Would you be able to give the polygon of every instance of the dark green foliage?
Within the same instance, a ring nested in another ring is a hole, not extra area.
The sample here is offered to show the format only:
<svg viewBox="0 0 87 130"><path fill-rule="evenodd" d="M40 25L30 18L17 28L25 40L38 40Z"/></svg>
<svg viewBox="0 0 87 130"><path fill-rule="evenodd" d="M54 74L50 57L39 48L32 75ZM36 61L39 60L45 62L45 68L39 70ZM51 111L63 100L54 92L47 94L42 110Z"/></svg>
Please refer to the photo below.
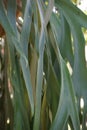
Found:
<svg viewBox="0 0 87 130"><path fill-rule="evenodd" d="M9 93L5 86L6 92L8 96L4 99L0 99L0 109L7 97L8 105L5 109L7 110L7 114L10 118L12 122L9 124L10 128L6 128L6 130L64 130L68 130L68 126L70 126L72 130L80 130L80 126L82 126L82 130L86 130L87 128L86 124L87 112L87 70L85 56L85 41L83 32L81 27L87 28L87 16L70 1L68 0L49 0L47 5L47 1L39 0L21 0L22 4L21 11L22 15L20 16L23 21L20 26L19 22L17 27L16 23L18 20L16 16L17 3L16 0L8 0L6 9L3 4L3 0L0 0L0 23L3 27L5 31L6 35L5 43L5 47L8 50L5 52L8 56L6 57L8 61L6 70L7 78L6 80L10 79L11 86L13 91ZM80 103L81 99L83 99L84 103L83 109L81 108ZM9 96L11 93L13 94L12 105ZM52 11L54 6L56 7L56 13ZM8 118L6 116L4 120L4 121ZM11 113L14 115L11 118ZM0 111L0 117L1 115L1 109ZM0 124L1 122L1 116L0 118ZM20 27L20 30L17 28Z"/></svg>

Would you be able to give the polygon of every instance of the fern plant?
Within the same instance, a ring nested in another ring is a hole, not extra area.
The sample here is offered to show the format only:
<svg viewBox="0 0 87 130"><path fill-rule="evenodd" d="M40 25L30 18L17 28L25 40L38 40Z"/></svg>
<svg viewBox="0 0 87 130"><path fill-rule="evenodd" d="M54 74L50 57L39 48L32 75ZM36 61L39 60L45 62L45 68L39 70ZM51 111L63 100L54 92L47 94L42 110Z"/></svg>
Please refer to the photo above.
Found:
<svg viewBox="0 0 87 130"><path fill-rule="evenodd" d="M0 115L5 118L0 119L0 126L2 126L2 119L3 121L3 127L4 128L0 127L3 130L66 130L87 130L87 70L85 56L85 40L84 35L82 29L87 27L87 16L79 9L76 6L72 1L66 0L51 0L47 1L41 0L0 0L0 34L3 39L5 43L4 48L4 65L5 69L3 71L5 75L4 81L0 88L0 93L3 92L0 98ZM83 106L80 105L83 100ZM2 62L0 59L0 63L2 66ZM3 94L4 98L1 98ZM55 11L52 10L55 9Z"/></svg>

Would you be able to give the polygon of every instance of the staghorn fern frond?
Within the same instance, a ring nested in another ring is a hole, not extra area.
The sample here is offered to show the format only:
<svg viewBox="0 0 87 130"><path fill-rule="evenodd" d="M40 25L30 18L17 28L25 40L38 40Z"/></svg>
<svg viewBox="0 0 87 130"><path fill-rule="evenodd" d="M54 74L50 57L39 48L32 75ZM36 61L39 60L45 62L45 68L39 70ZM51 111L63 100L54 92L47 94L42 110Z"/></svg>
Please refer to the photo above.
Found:
<svg viewBox="0 0 87 130"><path fill-rule="evenodd" d="M4 38L5 42L5 48L7 48L6 52L8 63L4 63L6 67L7 78L6 80L10 79L10 83L12 88L12 92L8 92L8 82L6 92L8 96L4 99L0 99L3 102L8 99L7 105L4 111L8 114L12 123L6 125L6 130L68 130L68 126L73 130L80 130L82 125L82 130L86 130L87 128L86 124L87 112L87 100L86 102L87 94L87 70L85 56L85 41L83 32L82 28L87 28L87 16L70 1L68 0L51 0L47 1L41 0L10 0L6 1L2 0L0 2L0 36ZM83 99L84 105L81 109L80 103L81 99ZM11 103L9 98L10 94L13 94L12 103ZM10 116L11 114L10 112L11 110L14 116ZM56 12L52 10L55 7ZM73 73L69 72L71 67L72 72ZM69 67L66 65L69 64Z"/></svg>

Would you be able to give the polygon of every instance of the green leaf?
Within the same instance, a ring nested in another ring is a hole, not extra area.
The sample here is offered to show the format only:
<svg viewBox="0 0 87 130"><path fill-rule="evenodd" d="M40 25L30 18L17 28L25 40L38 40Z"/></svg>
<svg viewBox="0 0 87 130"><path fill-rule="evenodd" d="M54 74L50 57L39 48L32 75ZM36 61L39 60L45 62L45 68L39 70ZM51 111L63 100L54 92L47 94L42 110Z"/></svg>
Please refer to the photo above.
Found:
<svg viewBox="0 0 87 130"><path fill-rule="evenodd" d="M25 13L25 9L27 0L22 0L22 6L23 4L22 9L23 15Z"/></svg>
<svg viewBox="0 0 87 130"><path fill-rule="evenodd" d="M87 16L78 8L70 1L65 0L67 1L61 0L63 1L59 0L61 1L55 1L55 4L59 4L58 5L58 8L62 8L63 10L62 11L63 13L65 9L66 10L69 12L70 11L72 15L71 16L73 19L75 17L79 25L83 26L83 27L87 28ZM57 6L57 5L56 5L56 6Z"/></svg>
<svg viewBox="0 0 87 130"><path fill-rule="evenodd" d="M73 126L75 130L79 130L80 128L78 114L77 108L75 100L75 94L73 89L72 82L70 76L70 75L67 68L65 63L61 56L60 55L60 59L61 75L61 88L60 99L58 108L55 118L53 122L50 130L58 130L62 129L63 130L65 127L66 122L69 116L70 116L73 124Z"/></svg>
<svg viewBox="0 0 87 130"><path fill-rule="evenodd" d="M20 43L23 50L23 52L26 57L26 60L24 60L25 58L24 59L21 55L20 60L20 62L23 74L23 75L25 82L28 93L29 98L31 107L31 114L33 117L34 111L34 103L33 94L31 81L30 72L28 61L28 46L30 31L31 27L32 15L32 2L31 1L27 1L25 11L24 20L22 29L20 39Z"/></svg>
<svg viewBox="0 0 87 130"><path fill-rule="evenodd" d="M22 28L20 38L20 43L24 53L26 56L27 58L28 54L28 46L30 33L32 18L32 2L29 0L28 0L26 4L24 18Z"/></svg>
<svg viewBox="0 0 87 130"><path fill-rule="evenodd" d="M34 0L33 3L34 7L33 5L34 17L34 22L35 36L35 46L38 54L39 52L39 43L38 45L39 41L39 37L40 31L39 33L39 28L40 22L39 24L39 20L38 16L39 18L38 13L38 9L36 5L36 2Z"/></svg>
<svg viewBox="0 0 87 130"><path fill-rule="evenodd" d="M0 2L0 23L3 27L4 28L6 33L11 36L12 35L16 34L15 33L11 26L11 24L9 22L8 18L7 18L5 10L3 5L2 0Z"/></svg>
<svg viewBox="0 0 87 130"><path fill-rule="evenodd" d="M58 42L59 46L61 43L60 44L61 39L61 33L62 35L61 24L60 17L57 15L53 13L52 13L50 21L51 26L53 34L54 34L54 36ZM52 39L51 40L52 42Z"/></svg>
<svg viewBox="0 0 87 130"><path fill-rule="evenodd" d="M60 11L61 16L60 17L59 19L58 15L56 15L52 14L51 19L50 21L52 30L54 33L54 37L57 39L59 46L61 54L64 59L69 61L72 67L73 67L74 58L73 54L72 45L71 36L70 32L71 34L69 26L67 22L63 16L62 15Z"/></svg>
<svg viewBox="0 0 87 130"><path fill-rule="evenodd" d="M49 0L46 12L45 17L45 24L47 25L50 19L53 9L54 4L54 0Z"/></svg>
<svg viewBox="0 0 87 130"><path fill-rule="evenodd" d="M45 32L44 28L42 28L40 37L39 42L39 57L38 62L37 73L36 88L36 101L35 110L34 125L33 130L38 130L40 127L40 118L41 104L42 89L43 75L43 56L44 52L45 38Z"/></svg>
<svg viewBox="0 0 87 130"><path fill-rule="evenodd" d="M25 109L24 93L24 90L21 79L21 76L19 63L16 51L15 50L14 46L11 41L8 41L9 48L10 58L10 63L11 61L10 66L11 64L10 68L10 72L9 77L10 75L12 86L13 86L14 94L13 92L14 96L13 100L14 112L14 128L17 129L21 130L26 127L26 129L29 129L30 125L29 127L29 122L28 118L27 111L25 111L26 107ZM22 128L22 122L24 122L24 126ZM19 119L20 117L20 121L19 123Z"/></svg>
<svg viewBox="0 0 87 130"><path fill-rule="evenodd" d="M83 98L85 104L83 113L83 117L82 117L84 121L83 120L83 125L84 129L86 129L85 122L86 119L87 105L86 97L87 93L86 95L87 89L87 84L86 86L87 82L86 78L87 76L87 71L85 57L85 51L84 53L85 47L85 42L82 32L81 28L76 19L77 19L76 17L72 18L71 13L72 12L70 12L66 9L64 9L64 12L63 12L66 18L68 23L69 23L73 36L74 44L74 54L75 52L74 57L75 57L74 61L73 76L73 82L77 98L78 102L78 106L81 107L79 106L81 97Z"/></svg>
<svg viewBox="0 0 87 130"><path fill-rule="evenodd" d="M13 29L15 33L15 35L17 35L17 31L16 20L16 0L8 0L7 5L7 16L11 25L11 26Z"/></svg>
<svg viewBox="0 0 87 130"><path fill-rule="evenodd" d="M52 119L54 119L54 117L55 117L58 105L59 95L60 89L59 85L58 80L54 71L53 67L51 63L49 63L49 70L47 80L47 97L48 103L50 106L52 113Z"/></svg>

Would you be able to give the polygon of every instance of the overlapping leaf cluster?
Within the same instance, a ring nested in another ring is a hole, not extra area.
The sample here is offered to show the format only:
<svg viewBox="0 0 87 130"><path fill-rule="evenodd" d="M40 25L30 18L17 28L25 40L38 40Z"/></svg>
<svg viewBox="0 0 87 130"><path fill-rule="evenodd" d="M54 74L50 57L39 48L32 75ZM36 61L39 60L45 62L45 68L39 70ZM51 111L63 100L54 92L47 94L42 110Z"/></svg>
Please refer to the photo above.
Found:
<svg viewBox="0 0 87 130"><path fill-rule="evenodd" d="M87 71L85 57L85 42L83 33L81 28L87 28L87 16L76 7L71 1L67 0L51 0L47 1L39 0L21 0L22 4L21 10L23 21L20 31L18 30L17 25L16 13L17 5L16 0L8 0L7 4L7 8L4 7L3 0L0 0L0 23L3 27L6 33L6 39L8 47L9 60L9 64L8 69L10 70L8 75L10 78L13 89L14 96L13 101L14 117L14 124L12 129L17 130L68 130L68 126L70 126L72 130L80 130L80 126L82 125L82 129L86 130L87 100L86 101L87 95ZM83 111L80 106L80 101L82 97L84 101L84 106ZM55 6L56 8L56 13L52 11ZM69 63L71 67L69 69L66 64ZM68 70L72 67L72 73Z"/></svg>

